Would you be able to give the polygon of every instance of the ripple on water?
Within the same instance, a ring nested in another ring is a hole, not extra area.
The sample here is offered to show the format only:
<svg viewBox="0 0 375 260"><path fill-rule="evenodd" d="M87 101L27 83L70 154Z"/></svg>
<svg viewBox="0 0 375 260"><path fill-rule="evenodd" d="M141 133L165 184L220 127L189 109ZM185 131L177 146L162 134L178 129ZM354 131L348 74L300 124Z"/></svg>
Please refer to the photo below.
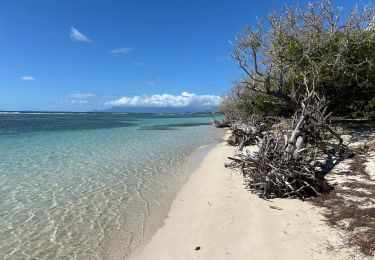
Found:
<svg viewBox="0 0 375 260"><path fill-rule="evenodd" d="M153 121L148 131L141 131L136 127L121 127L76 131L51 131L39 134L0 135L0 197L0 259L87 259L120 258L130 253L141 244L145 236L150 236L166 215L171 200L182 180L184 163L191 152L198 147L213 141L215 130L206 125L184 122L190 127L183 127L183 122L179 119L162 119L158 122ZM160 131L152 130L152 126L168 126L178 129L174 131Z"/></svg>

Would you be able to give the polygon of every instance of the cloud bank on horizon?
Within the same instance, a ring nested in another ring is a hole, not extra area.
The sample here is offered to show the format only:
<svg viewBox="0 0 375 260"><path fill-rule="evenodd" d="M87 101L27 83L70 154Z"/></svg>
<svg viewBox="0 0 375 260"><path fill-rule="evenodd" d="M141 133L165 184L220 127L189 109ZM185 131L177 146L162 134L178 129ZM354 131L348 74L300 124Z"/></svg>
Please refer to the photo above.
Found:
<svg viewBox="0 0 375 260"><path fill-rule="evenodd" d="M148 96L144 96L122 97L116 100L107 102L104 104L119 107L161 107L168 108L166 107L177 108L185 108L189 107L200 108L204 108L215 107L219 105L221 99L219 96L211 95L199 95L191 93L184 91L180 95L162 94L157 94Z"/></svg>

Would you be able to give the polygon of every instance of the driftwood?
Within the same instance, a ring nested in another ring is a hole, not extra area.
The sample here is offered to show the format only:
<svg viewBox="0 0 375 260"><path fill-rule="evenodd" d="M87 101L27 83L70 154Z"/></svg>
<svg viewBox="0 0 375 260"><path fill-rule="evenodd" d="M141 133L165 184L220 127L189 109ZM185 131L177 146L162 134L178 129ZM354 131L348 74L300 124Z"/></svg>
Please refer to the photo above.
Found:
<svg viewBox="0 0 375 260"><path fill-rule="evenodd" d="M298 197L302 199L307 197L321 194L329 191L331 187L328 184L317 169L320 164L317 157L317 149L309 149L301 150L298 155L292 157L286 152L285 137L282 132L277 133L268 133L259 144L259 151L243 157L237 158L228 157L233 161L225 166L229 167L239 169L245 178L246 187L263 198L286 197Z"/></svg>
<svg viewBox="0 0 375 260"><path fill-rule="evenodd" d="M316 196L328 192L331 188L324 179L325 174L333 167L333 157L340 158L350 155L349 149L342 144L343 140L326 122L330 115L326 110L327 104L324 98L320 98L316 92L307 88L306 93L301 103L301 109L296 112L290 130L270 130L270 126L258 120L257 124L243 125L232 124L232 130L236 136L242 136L242 143L236 143L241 150L244 144L249 140L256 142L260 150L254 153L240 153L238 158L228 157L233 161L225 166L240 170L245 178L246 187L263 198L286 197L297 197L304 199L310 196ZM268 127L254 127L254 125Z"/></svg>
<svg viewBox="0 0 375 260"><path fill-rule="evenodd" d="M212 120L212 124L216 127L219 128L230 127L231 125L230 121L224 118L225 119L219 120L215 120L217 119Z"/></svg>
<svg viewBox="0 0 375 260"><path fill-rule="evenodd" d="M230 128L231 130L231 134L227 141L229 145L237 145L240 152L243 148L248 145L255 144L257 140L263 137L263 132L268 131L277 120L278 119L272 118L266 118L260 119L253 117L246 122L239 121L232 123Z"/></svg>
<svg viewBox="0 0 375 260"><path fill-rule="evenodd" d="M262 131L253 124L246 124L239 122L235 122L231 127L231 134L227 142L231 145L238 145L240 150L245 146L250 144L254 142L255 137Z"/></svg>

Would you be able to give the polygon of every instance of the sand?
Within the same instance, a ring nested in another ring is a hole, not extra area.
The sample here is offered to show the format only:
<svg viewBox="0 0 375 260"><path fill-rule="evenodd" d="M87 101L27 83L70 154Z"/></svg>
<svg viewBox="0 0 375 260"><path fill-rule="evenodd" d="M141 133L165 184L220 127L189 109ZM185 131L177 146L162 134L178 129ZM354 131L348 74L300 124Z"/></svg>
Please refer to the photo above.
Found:
<svg viewBox="0 0 375 260"><path fill-rule="evenodd" d="M342 248L342 238L339 232L327 226L319 208L313 206L309 203L298 200L277 200L267 201L259 198L244 188L242 176L237 172L223 167L224 163L228 161L227 156L233 155L235 148L222 143L217 145L208 152L183 186L172 204L166 222L154 235L139 254L131 258L136 260L221 259L327 259L355 259L352 251Z"/></svg>

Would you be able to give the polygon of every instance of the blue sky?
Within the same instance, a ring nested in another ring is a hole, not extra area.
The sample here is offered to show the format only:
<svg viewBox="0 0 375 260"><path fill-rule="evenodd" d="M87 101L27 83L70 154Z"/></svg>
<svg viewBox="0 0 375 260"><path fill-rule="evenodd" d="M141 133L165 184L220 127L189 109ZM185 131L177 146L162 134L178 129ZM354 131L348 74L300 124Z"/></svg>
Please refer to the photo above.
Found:
<svg viewBox="0 0 375 260"><path fill-rule="evenodd" d="M0 4L0 110L11 110L89 111L95 109L105 109L114 105L133 106L156 106L160 105L171 106L176 102L181 106L202 104L211 105L217 101L217 97L230 88L232 82L242 74L233 60L229 58L230 47L229 43L246 24L256 24L256 16L263 18L272 10L282 8L283 4L305 3L307 1L286 1L270 0L266 1L214 0L168 0L163 1L149 0L120 1L78 0L23 0L3 0ZM355 1L333 1L333 3L348 9L355 5Z"/></svg>

